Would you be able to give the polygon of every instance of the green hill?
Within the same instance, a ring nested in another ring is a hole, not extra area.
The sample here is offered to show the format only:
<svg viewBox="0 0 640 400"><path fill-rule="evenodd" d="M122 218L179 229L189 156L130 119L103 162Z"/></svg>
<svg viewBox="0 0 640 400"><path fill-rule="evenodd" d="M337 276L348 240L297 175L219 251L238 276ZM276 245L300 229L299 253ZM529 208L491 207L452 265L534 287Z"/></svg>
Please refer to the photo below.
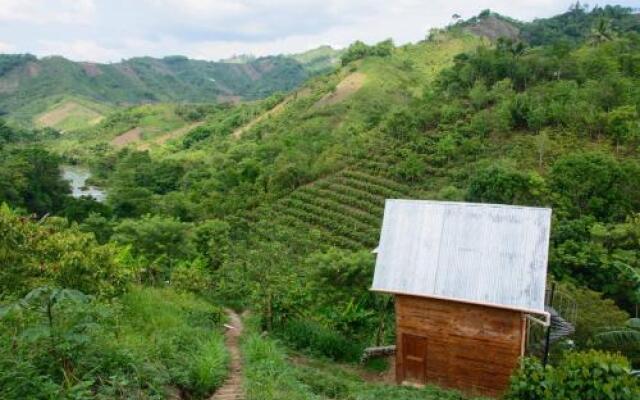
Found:
<svg viewBox="0 0 640 400"><path fill-rule="evenodd" d="M274 56L250 59L245 62L213 62L189 59L182 56L171 56L160 59L148 57L136 58L112 64L102 64L86 62L75 62L59 57L46 57L38 59L29 55L0 55L0 114L7 114L9 118L24 125L31 125L33 116L53 111L62 99L71 97L82 99L86 103L97 103L109 106L159 102L232 102L262 98L279 91L289 91L314 74L330 69L335 61L329 57L330 49L322 48L322 56ZM100 116L87 116L88 108L95 112L95 107L80 108L76 105L64 107L76 122L84 120L91 122ZM77 123L57 124L51 124L63 128L74 127Z"/></svg>
<svg viewBox="0 0 640 400"><path fill-rule="evenodd" d="M552 344L548 367L527 358L504 399L585 397L636 399L640 388L628 370L640 367L638 320L631 317L640 303L640 39L632 10L606 7L587 11L573 7L570 13L526 24L489 12L429 33L426 40L397 47L390 41L369 45L358 41L341 53L339 68L312 77L287 93L236 103L140 104L117 109L89 128L58 134L45 129L34 131L29 141L0 124L0 200L43 216L50 211L74 222L52 217L31 221L6 208L0 208L0 218L6 221L5 264L15 266L0 274L0 283L12 301L37 285L49 284L83 290L107 300L90 335L65 359L30 351L39 347L20 333L39 319L14 317L0 335L6 348L22 350L0 352L0 362L21 367L0 377L17 393L43 397L44 389L66 385L65 377L45 369L51 359L81 366L82 384L97 393L139 393L168 398L171 388L179 388L186 397L207 398L224 366L222 347L195 339L207 325L195 324L193 331L175 328L196 317L201 323L212 311L172 292L190 291L226 307L251 310L239 349L244 357L243 385L250 399L467 399L468 395L432 387L419 389L383 384L394 374L383 359L363 367L357 363L364 347L394 343L394 299L369 291L385 198L405 198L541 206L553 208L548 277L565 299L576 301L575 334ZM57 158L33 147L40 144L67 162L85 164L93 174L88 184L102 186L108 194L105 204L49 193L61 186ZM160 354L132 363L99 340L122 322L127 354ZM121 304L104 294L128 291L131 283L170 287L145 294L138 313L129 294ZM178 370L161 367L157 386L147 386L150 364L177 365L167 360L181 360ZM167 297L158 320L149 304L159 296ZM52 110L54 117L71 102L94 110L74 96ZM91 360L113 359L99 370L84 368ZM17 59L6 65L12 71L34 61ZM299 61L327 60L323 49ZM257 60L239 57L232 64L244 68ZM33 375L49 381L22 387ZM159 322L140 328L142 315ZM202 353L205 348L213 349L209 357L182 356ZM96 115L78 106L88 120ZM178 342L165 337L175 329Z"/></svg>

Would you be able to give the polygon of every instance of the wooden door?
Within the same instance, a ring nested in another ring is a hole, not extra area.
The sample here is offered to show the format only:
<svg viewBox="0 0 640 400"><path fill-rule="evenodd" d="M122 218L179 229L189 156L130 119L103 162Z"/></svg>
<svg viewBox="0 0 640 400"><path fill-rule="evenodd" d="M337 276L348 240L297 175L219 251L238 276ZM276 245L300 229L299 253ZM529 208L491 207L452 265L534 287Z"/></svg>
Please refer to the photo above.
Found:
<svg viewBox="0 0 640 400"><path fill-rule="evenodd" d="M405 382L420 384L426 384L427 359L427 339L424 337L408 334L402 334L403 360L403 374Z"/></svg>

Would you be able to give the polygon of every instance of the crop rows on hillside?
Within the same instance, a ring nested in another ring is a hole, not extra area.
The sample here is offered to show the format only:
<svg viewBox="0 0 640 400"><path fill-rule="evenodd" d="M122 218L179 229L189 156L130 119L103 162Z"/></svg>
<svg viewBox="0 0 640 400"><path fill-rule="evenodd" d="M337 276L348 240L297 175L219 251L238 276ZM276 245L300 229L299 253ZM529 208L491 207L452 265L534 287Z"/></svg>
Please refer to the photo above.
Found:
<svg viewBox="0 0 640 400"><path fill-rule="evenodd" d="M278 226L295 232L288 240L288 245L302 249L312 249L327 246L334 246L353 250L366 248L371 249L377 246L385 199L407 197L411 192L409 187L372 171L366 167L362 169L356 167L346 169L334 175L298 189L277 201L262 212L260 219L270 222L269 227ZM269 231L258 232L263 237L269 237ZM310 232L316 232L316 237Z"/></svg>

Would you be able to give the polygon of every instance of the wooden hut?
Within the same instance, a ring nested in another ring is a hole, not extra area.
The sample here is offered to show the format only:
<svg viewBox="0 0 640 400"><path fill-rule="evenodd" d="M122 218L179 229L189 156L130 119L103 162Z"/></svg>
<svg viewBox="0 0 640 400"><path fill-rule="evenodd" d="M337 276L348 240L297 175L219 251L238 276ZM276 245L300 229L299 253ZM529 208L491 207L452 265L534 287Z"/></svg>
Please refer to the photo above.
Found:
<svg viewBox="0 0 640 400"><path fill-rule="evenodd" d="M431 383L472 394L490 396L500 395L508 385L509 378L524 352L526 332L526 318L534 318L548 324L549 316L544 307L551 209L466 203L402 200L386 200L372 290L395 294L396 326L396 378L398 383L419 385Z"/></svg>

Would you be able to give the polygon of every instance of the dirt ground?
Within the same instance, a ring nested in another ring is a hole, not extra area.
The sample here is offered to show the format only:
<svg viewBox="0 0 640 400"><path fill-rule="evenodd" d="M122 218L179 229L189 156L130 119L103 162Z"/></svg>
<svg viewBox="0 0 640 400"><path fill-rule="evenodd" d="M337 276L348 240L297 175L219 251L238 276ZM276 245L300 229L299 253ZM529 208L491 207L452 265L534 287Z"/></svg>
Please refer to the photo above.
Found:
<svg viewBox="0 0 640 400"><path fill-rule="evenodd" d="M114 147L119 148L123 147L129 144L137 142L141 140L142 128L136 127L119 135L112 140L111 143Z"/></svg>
<svg viewBox="0 0 640 400"><path fill-rule="evenodd" d="M103 118L100 114L85 107L73 101L69 101L37 118L37 122L39 125L46 126L54 126L67 118L74 113L82 113L87 115L87 117L92 119L91 123L97 123Z"/></svg>
<svg viewBox="0 0 640 400"><path fill-rule="evenodd" d="M226 381L216 392L209 400L240 400L244 399L244 393L242 385L242 363L238 341L243 329L243 324L240 316L232 310L226 310L230 320L226 334L226 344L231 356L230 371Z"/></svg>
<svg viewBox="0 0 640 400"><path fill-rule="evenodd" d="M313 107L321 107L338 103L344 100L359 90L363 85L367 76L360 72L354 72L343 79L336 87L335 91L326 95L317 102Z"/></svg>

